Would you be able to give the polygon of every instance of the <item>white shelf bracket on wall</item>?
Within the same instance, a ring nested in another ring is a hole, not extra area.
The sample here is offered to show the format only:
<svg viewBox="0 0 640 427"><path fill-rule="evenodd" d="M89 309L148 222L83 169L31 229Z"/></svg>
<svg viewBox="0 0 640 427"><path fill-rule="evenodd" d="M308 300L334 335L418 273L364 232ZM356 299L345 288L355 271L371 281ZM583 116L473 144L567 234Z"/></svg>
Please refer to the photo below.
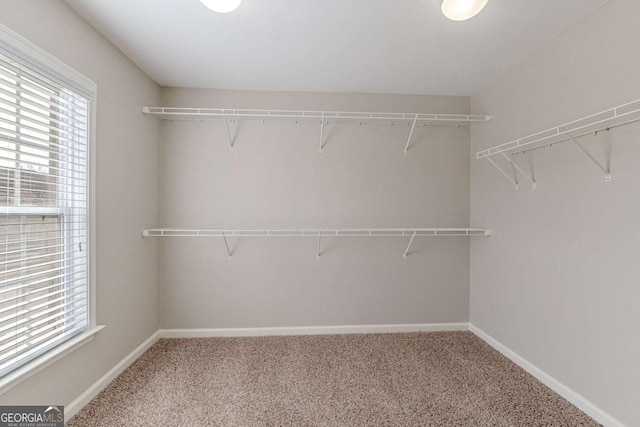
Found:
<svg viewBox="0 0 640 427"><path fill-rule="evenodd" d="M410 146L411 141L418 118L417 116L417 114L412 123L410 132L404 149L404 152L406 155Z"/></svg>
<svg viewBox="0 0 640 427"><path fill-rule="evenodd" d="M535 181L535 178L533 174L530 176L509 156L503 152L501 154L512 166L514 170L514 180L518 186L517 172L520 172L532 185L532 189L536 189L537 185Z"/></svg>
<svg viewBox="0 0 640 427"><path fill-rule="evenodd" d="M235 140L233 139L232 139L228 122L227 116L225 114L224 116L224 120L226 131L227 136L231 152L232 151L234 150L234 144Z"/></svg>
<svg viewBox="0 0 640 427"><path fill-rule="evenodd" d="M233 254L232 253L229 246L225 233L223 231L222 236L224 241L228 256L228 259L231 259Z"/></svg>
<svg viewBox="0 0 640 427"><path fill-rule="evenodd" d="M415 238L416 234L416 232L415 231L412 235L410 240L403 255L403 257L405 260L408 256L410 248Z"/></svg>
<svg viewBox="0 0 640 427"><path fill-rule="evenodd" d="M532 184L532 188L537 187L533 168L530 176L514 161L513 156L547 148L563 142L570 141L600 169L605 174L605 182L611 182L612 177L609 166L599 161L578 139L584 136L593 134L597 135L599 131L608 130L640 121L640 99L578 119L571 122L480 151L476 153L476 159L486 159L504 176L518 188L517 172L526 177ZM513 177L508 173L492 158L499 154L509 162L515 171Z"/></svg>
<svg viewBox="0 0 640 427"><path fill-rule="evenodd" d="M512 177L495 162L492 158L488 157L487 156L487 160L508 180L514 185L517 190L519 187L519 185L517 180L517 176L513 177Z"/></svg>
<svg viewBox="0 0 640 427"><path fill-rule="evenodd" d="M406 258L416 237L486 237L491 235L491 230L475 228L291 228L269 229L186 229L162 228L143 230L142 235L146 237L223 237L229 259L234 255L229 246L227 236L242 237L313 237L317 238L316 259L321 257L320 245L322 236L349 237L410 237L410 241L403 255Z"/></svg>
<svg viewBox="0 0 640 427"><path fill-rule="evenodd" d="M324 144L324 129L325 123L324 112L322 113L320 131L320 135L319 152L321 153L323 152Z"/></svg>
<svg viewBox="0 0 640 427"><path fill-rule="evenodd" d="M567 132L565 135L589 158L600 170L604 172L605 176L605 182L611 182L612 178L609 169L600 163L584 146ZM562 128L559 129L562 130Z"/></svg>
<svg viewBox="0 0 640 427"><path fill-rule="evenodd" d="M317 242L316 259L319 259L320 257L320 251L321 233L319 232L318 231Z"/></svg>

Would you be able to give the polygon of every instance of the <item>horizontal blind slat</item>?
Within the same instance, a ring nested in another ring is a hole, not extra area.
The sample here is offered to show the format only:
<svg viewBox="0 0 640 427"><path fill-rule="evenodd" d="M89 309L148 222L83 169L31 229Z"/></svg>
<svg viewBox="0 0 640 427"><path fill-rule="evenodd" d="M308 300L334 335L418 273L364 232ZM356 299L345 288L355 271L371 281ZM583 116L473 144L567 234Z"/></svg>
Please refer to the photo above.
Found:
<svg viewBox="0 0 640 427"><path fill-rule="evenodd" d="M32 184L39 187L37 191L48 193L48 197L44 200L60 200L64 197L55 196L55 194L69 195L74 197L87 196L87 192L85 191L78 192L59 190L51 190L43 189L42 186L47 185L58 187L73 187L70 185L63 185L59 183L50 183L42 181L26 180L19 180L15 178L0 177L0 186L0 190L13 190L16 188L15 184L11 185L1 185L1 184L11 182L21 181L21 184ZM0 205L4 202L0 197ZM74 209L87 209L85 208L78 207ZM68 196L64 198L72 198Z"/></svg>
<svg viewBox="0 0 640 427"><path fill-rule="evenodd" d="M21 241L24 243L28 243L43 242L55 240L64 240L67 238L60 236L56 236L52 237L37 238L29 239L25 239ZM82 242L82 243L86 245L86 242ZM50 244L52 243L46 243L48 244L46 245Z"/></svg>
<svg viewBox="0 0 640 427"><path fill-rule="evenodd" d="M61 107L54 102L46 100L44 96L18 89L18 92L13 92L0 86L0 94L4 95L4 99L17 105L21 107L28 103L28 108L33 109L39 109L47 112L53 115L60 116L60 118L66 118L74 121L77 115L74 111L70 111L67 107L62 107L58 109L53 109L34 100L28 97L39 99L41 102L46 104ZM82 120L77 120L78 124L86 126L86 122Z"/></svg>
<svg viewBox="0 0 640 427"><path fill-rule="evenodd" d="M86 312L86 305L79 305L67 310L65 305L61 305L59 306L55 306L37 313L29 313L29 316L24 316L18 321L7 322L3 327L0 322L0 340L1 340L11 337L15 337L26 331L31 327L36 327L44 323L75 313L82 311Z"/></svg>
<svg viewBox="0 0 640 427"><path fill-rule="evenodd" d="M57 182L48 182L36 180L28 180L23 178L7 177L1 177L0 180L1 188L8 189L13 189L17 186L13 185L8 187L8 181L17 182L36 185L49 185L57 187L70 187L80 191L72 192L74 191L68 192L70 194L87 195L87 189L86 182L78 180L75 180L79 183L67 183L63 185ZM0 168L0 170L4 169L4 170L12 172L19 171L18 169L10 168ZM65 192L61 190L54 192L65 194Z"/></svg>
<svg viewBox="0 0 640 427"><path fill-rule="evenodd" d="M26 224L26 225L49 226L55 226L75 224L86 224L86 216L82 214L62 214L55 216L48 215L44 213L41 216L48 218L58 218L63 217L66 219L63 221L57 221L54 223L39 223L35 222ZM4 223L0 222L0 245L4 244L3 243L2 238L4 236L3 231L3 227L18 227L24 224L19 223ZM10 215L7 217L17 216L19 215ZM31 216L39 216L41 215L28 215ZM0 215L0 220L2 220L2 215Z"/></svg>
<svg viewBox="0 0 640 427"><path fill-rule="evenodd" d="M71 135L75 138L68 138L58 134L52 134L49 129L37 124L21 119L18 123L17 118L6 113L4 109L0 108L0 132L4 137L8 143L21 143L28 142L42 146L48 146L60 148L70 151L84 152L81 147L83 144L83 140L86 136ZM2 116L11 116L9 118Z"/></svg>
<svg viewBox="0 0 640 427"><path fill-rule="evenodd" d="M58 85L46 80L39 72L32 70L27 66L23 64L18 65L12 61L8 61L4 58L0 57L0 66L9 70L5 71L1 70L3 75L8 78L12 78L19 81L20 86L39 93L44 93L62 102L68 103L69 108L73 106L80 108L88 101L80 96L75 95L74 99L61 98L57 93L63 88L63 85ZM6 71L11 71L15 74L12 74ZM45 89L38 86L45 86Z"/></svg>
<svg viewBox="0 0 640 427"><path fill-rule="evenodd" d="M36 269L46 266L50 266L54 264L66 263L75 261L85 257L81 254L74 257L68 257L53 261L27 266L22 267L8 270L0 271L0 275L10 275L14 273ZM49 271L54 271L52 270L47 270L38 274L44 274ZM60 268L68 268L66 265ZM24 275L21 277L28 277L28 275Z"/></svg>
<svg viewBox="0 0 640 427"><path fill-rule="evenodd" d="M87 128L79 124L73 124L65 122L40 112L31 107L15 103L0 97L0 106L2 106L2 110L7 112L7 114L17 114L10 111L14 108L20 110L21 114L19 116L21 120L26 120L44 127L49 127L52 131L61 132L71 135L79 134L83 134L87 132ZM56 126L49 124L53 122Z"/></svg>
<svg viewBox="0 0 640 427"><path fill-rule="evenodd" d="M35 330L31 335L23 335L15 340L8 340L2 345L0 345L0 353L17 346L18 345L25 341L29 341L33 344L39 343L50 336L60 332L64 329L66 324L71 323L79 322L78 316L79 317L83 315L77 315L68 321L63 319ZM14 353L15 355L20 354L20 351ZM32 346L29 344L27 348Z"/></svg>
<svg viewBox="0 0 640 427"><path fill-rule="evenodd" d="M72 91L65 92L65 97L60 97L59 92L64 89L64 85L57 84L43 76L37 71L23 64L17 64L12 61L7 61L0 56L0 73L7 80L15 82L21 88L54 98L57 102L62 103L69 108L77 108L82 109L88 101L84 97L75 95Z"/></svg>
<svg viewBox="0 0 640 427"><path fill-rule="evenodd" d="M27 280L41 276L45 274L54 273L52 272L63 270L69 268L65 266L66 267L61 267L53 269L48 270L44 272L28 274L16 279L11 279L0 281L0 286L10 285L19 281ZM78 266L87 265L86 264L77 264Z"/></svg>
<svg viewBox="0 0 640 427"><path fill-rule="evenodd" d="M13 286L9 286L0 288L0 306L14 300L24 299L26 297L40 293L49 291L57 287L69 285L85 277L79 277L73 280L68 280L69 278L67 273L63 273L44 280L33 282L26 282ZM59 279L67 279L66 281L56 282L47 286L37 286ZM17 295L11 296L7 296L3 294L10 293L11 292L18 293ZM28 291L25 290L36 287L38 288Z"/></svg>
<svg viewBox="0 0 640 427"><path fill-rule="evenodd" d="M70 251L68 250L62 251L51 253L47 253L35 256L28 256L19 258L11 259L6 258L2 261L0 261L0 271L5 271L3 266L16 263L21 263L28 262L44 258L56 257L62 255L66 254ZM3 293L2 289L0 289L0 293ZM0 243L0 247L2 246Z"/></svg>
<svg viewBox="0 0 640 427"><path fill-rule="evenodd" d="M45 95L40 91L38 91L30 87L28 83L22 86L18 85L14 75L13 78L0 67L0 86L4 86L9 92L19 90L23 91L26 95L54 105L58 106L62 109L74 109L74 111L78 111L79 116L85 119L87 118L86 112L89 105L74 104L66 101L59 102L53 94ZM86 113L83 114L82 111Z"/></svg>
<svg viewBox="0 0 640 427"><path fill-rule="evenodd" d="M87 167L86 163L83 156L73 154L73 149L66 147L59 148L55 143L50 143L46 146L21 140L16 140L8 143L16 147L4 147L0 145L0 154L9 160L15 160L17 155L25 155L37 157L49 161L53 161L67 165L74 166L81 169ZM70 160L64 160L67 156ZM27 152L24 148L31 150Z"/></svg>
<svg viewBox="0 0 640 427"><path fill-rule="evenodd" d="M78 323L72 327L68 327L63 330L54 338L37 346L30 347L27 351L23 351L18 355L9 355L5 357L0 355L0 376L30 361L49 350L87 329L87 324Z"/></svg>
<svg viewBox="0 0 640 427"><path fill-rule="evenodd" d="M22 159L9 159L10 162L22 165L30 165L42 168L51 169L65 173L69 173L78 174L79 176L77 179L85 181L86 177L86 171L71 171L67 168L54 166L50 165L44 165L40 163L29 161ZM44 173L42 172L25 170L25 172L40 173ZM26 153L21 153L22 156L30 156L30 154ZM0 159L4 157L0 153ZM23 169L19 169L17 170L23 171Z"/></svg>
<svg viewBox="0 0 640 427"><path fill-rule="evenodd" d="M49 239L66 239L66 236L55 237L61 234L60 231L54 230L35 231L33 234L56 234L56 236L49 237ZM23 239L17 240L11 240L7 239L2 244L14 246L21 243L28 243L34 240ZM70 231L74 231L78 232L77 237L81 236L86 235L87 231L84 227L83 229L70 229ZM10 237L21 236L25 235L25 233L10 233L4 234L4 238ZM14 250L13 246L10 250Z"/></svg>
<svg viewBox="0 0 640 427"><path fill-rule="evenodd" d="M22 317L18 320L12 318L10 321L0 322L0 337L1 337L7 334L12 334L16 335L19 333L19 329L27 328L31 325L41 322L45 322L65 315L67 311L64 310L65 306L55 306L41 311L38 313L29 313L29 317L25 316ZM83 310L86 310L86 305L81 305L70 309L68 312Z"/></svg>
<svg viewBox="0 0 640 427"><path fill-rule="evenodd" d="M20 124L31 133L21 132L16 129L8 129L9 126L15 127L17 124L6 119L2 119L2 123L6 123L8 126L0 126L0 140L10 143L20 143L26 141L36 144L56 144L56 146L60 147L80 153L86 153L86 150L82 149L83 142L75 139L66 138L60 135L52 134L47 131L40 131L30 130L35 128L29 125ZM38 134L45 136L45 138L39 138ZM0 107L0 114L4 112ZM58 141L58 142L51 141L52 139Z"/></svg>
<svg viewBox="0 0 640 427"><path fill-rule="evenodd" d="M86 280L86 276L82 276L77 279L50 286L52 288L74 284L74 286L52 292L49 288L50 295L33 296L39 293L43 293L40 290L32 291L24 295L6 299L3 303L24 299L24 296L31 296L32 298L28 300L24 300L7 307L0 309L0 315L3 315L2 319L5 320L10 316L18 317L26 314L31 311L36 311L45 308L50 305L60 301L64 301L69 296L65 295L52 299L48 300L44 298L50 298L54 296L60 295L66 292L73 296L72 292L79 294L86 292L86 284L82 283L82 280ZM40 303L32 307L26 307L34 303ZM15 310L16 313L5 314Z"/></svg>
<svg viewBox="0 0 640 427"><path fill-rule="evenodd" d="M56 245L40 246L23 250L18 250L6 252L2 252L6 255L13 255L19 253L25 253L25 258L18 258L28 261L39 258L51 256L47 252L43 253L43 251L55 250L59 250L63 248L70 248L79 246L75 243L61 243ZM2 261L0 264L1 265L14 261ZM85 245L86 241L81 244ZM66 252L66 250L63 252L58 252L61 253Z"/></svg>

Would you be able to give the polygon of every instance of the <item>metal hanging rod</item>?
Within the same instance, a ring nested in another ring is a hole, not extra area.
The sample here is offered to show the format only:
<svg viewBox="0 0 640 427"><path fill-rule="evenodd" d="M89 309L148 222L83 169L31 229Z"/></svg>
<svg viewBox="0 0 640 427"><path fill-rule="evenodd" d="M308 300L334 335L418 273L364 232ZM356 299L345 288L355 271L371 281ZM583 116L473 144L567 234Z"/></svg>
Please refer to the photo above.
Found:
<svg viewBox="0 0 640 427"><path fill-rule="evenodd" d="M302 121L316 121L325 120L366 123L370 121L397 121L410 124L415 120L419 122L454 122L459 123L486 122L492 120L490 115L440 114L414 113L357 112L327 111L281 110L228 109L202 108L151 107L144 106L142 112L167 120L176 120L181 119L200 120L226 118L245 118L262 120L284 118Z"/></svg>
<svg viewBox="0 0 640 427"><path fill-rule="evenodd" d="M382 120L370 121L354 120L348 121L337 119L333 121L329 120L325 120L323 124L328 125L338 123L345 125L389 126L404 126L409 128L422 127L450 127L454 128L469 127L470 122L441 121L437 122L423 122L414 126L411 121L386 121ZM268 122L271 123L304 124L320 124L323 122L316 119L308 119L302 120L291 118L271 118L267 120L256 118L228 118L228 123L260 123L264 124ZM180 118L175 117L170 118L164 118L165 121L174 122L198 121L201 122L210 121L213 119Z"/></svg>
<svg viewBox="0 0 640 427"><path fill-rule="evenodd" d="M415 233L416 237L425 236L436 236L440 237L451 236L488 236L492 233L489 229L466 228L285 228L263 229L192 229L160 228L158 229L144 229L142 235L146 237L245 237L307 237L330 236L353 237L363 236L380 237L392 237L411 236Z"/></svg>
<svg viewBox="0 0 640 427"><path fill-rule="evenodd" d="M512 156L533 152L539 149L551 147L557 144L569 141L574 143L577 148L604 173L606 182L611 182L611 173L608 167L596 158L579 142L578 138L603 131L640 121L640 99L638 99L558 126L477 152L476 159L486 159L495 167L511 182L518 188L518 172L532 183L532 188L536 188L535 179L522 169L515 161ZM498 154L513 166L513 178L491 158Z"/></svg>

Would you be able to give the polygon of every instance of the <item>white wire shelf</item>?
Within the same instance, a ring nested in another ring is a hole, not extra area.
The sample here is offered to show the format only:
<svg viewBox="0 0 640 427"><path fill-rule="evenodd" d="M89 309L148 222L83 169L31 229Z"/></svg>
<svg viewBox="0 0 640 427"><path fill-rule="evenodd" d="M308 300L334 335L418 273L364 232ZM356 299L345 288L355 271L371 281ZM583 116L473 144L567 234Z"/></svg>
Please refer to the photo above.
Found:
<svg viewBox="0 0 640 427"><path fill-rule="evenodd" d="M443 114L411 113L357 112L325 111L283 110L231 109L201 108L152 107L144 106L142 112L167 120L200 120L228 118L265 120L274 119L290 119L302 121L311 121L328 120L361 123L373 121L391 122L396 121L400 124L411 124L415 119L419 122L452 122L456 123L485 122L492 120L490 115Z"/></svg>
<svg viewBox="0 0 640 427"><path fill-rule="evenodd" d="M410 147L413 134L416 126L453 126L457 127L466 126L474 122L489 122L492 116L486 115L413 113L357 112L326 111L284 110L232 109L202 108L161 107L154 107L144 106L143 113L165 120L175 121L184 120L194 120L199 121L220 119L224 120L230 149L233 150L236 137L232 137L229 124L238 121L282 121L315 123L319 124L320 136L319 151L322 152L324 147L324 126L333 123L375 124L411 126L404 150L406 154Z"/></svg>
<svg viewBox="0 0 640 427"><path fill-rule="evenodd" d="M515 161L513 155L523 154L569 141L574 143L605 175L605 182L611 182L611 176L609 167L595 158L577 139L584 136L610 130L610 129L640 121L640 99L638 99L567 123L483 150L476 153L476 160L485 158L495 167L511 182L518 188L518 173L526 178L532 184L532 188L536 189L535 177L534 173L528 174ZM499 166L499 164L491 158L498 155L508 162L514 170L512 175Z"/></svg>
<svg viewBox="0 0 640 427"><path fill-rule="evenodd" d="M321 256L320 245L322 237L411 237L403 255L404 259L408 256L412 243L416 237L459 237L490 236L492 232L488 229L472 228L329 228L280 228L258 229L186 229L170 228L144 229L142 235L146 237L222 237L230 259L233 254L226 237L313 237L317 239L316 258Z"/></svg>
<svg viewBox="0 0 640 427"><path fill-rule="evenodd" d="M190 229L160 228L143 230L143 236L148 237L220 237L224 236L231 237L304 237L331 236L354 237L360 236L383 237L392 237L411 236L415 233L418 236L490 236L490 230L473 228L285 228L263 229Z"/></svg>

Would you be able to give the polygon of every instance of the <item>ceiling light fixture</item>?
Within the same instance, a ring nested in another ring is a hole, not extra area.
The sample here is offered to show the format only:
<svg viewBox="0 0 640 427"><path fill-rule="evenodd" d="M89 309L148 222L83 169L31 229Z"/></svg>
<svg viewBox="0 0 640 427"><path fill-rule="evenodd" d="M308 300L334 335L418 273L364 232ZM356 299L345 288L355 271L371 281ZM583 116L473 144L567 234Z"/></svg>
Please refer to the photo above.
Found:
<svg viewBox="0 0 640 427"><path fill-rule="evenodd" d="M220 13L226 13L231 12L236 9L237 9L241 2L241 0L200 0L203 5L213 11Z"/></svg>
<svg viewBox="0 0 640 427"><path fill-rule="evenodd" d="M478 14L487 4L488 0L443 0L441 9L443 14L449 19L455 21L463 21L471 18Z"/></svg>

